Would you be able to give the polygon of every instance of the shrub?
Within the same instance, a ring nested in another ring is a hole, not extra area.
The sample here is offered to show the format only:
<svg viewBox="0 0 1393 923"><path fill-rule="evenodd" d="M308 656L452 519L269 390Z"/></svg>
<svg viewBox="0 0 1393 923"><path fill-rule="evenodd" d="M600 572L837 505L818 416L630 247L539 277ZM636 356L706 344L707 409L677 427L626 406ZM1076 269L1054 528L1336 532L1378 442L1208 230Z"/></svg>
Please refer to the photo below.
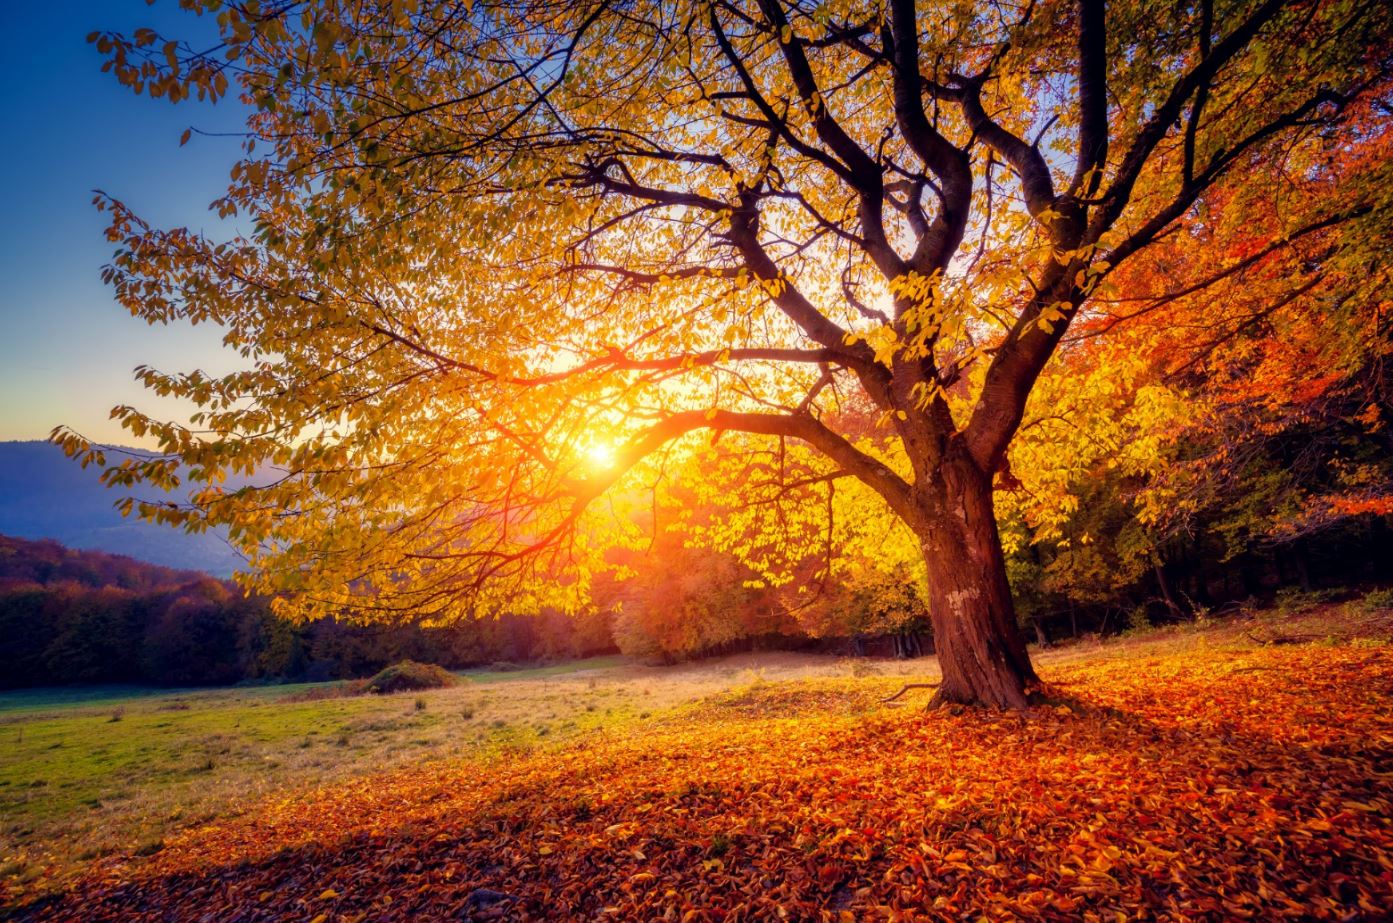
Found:
<svg viewBox="0 0 1393 923"><path fill-rule="evenodd" d="M387 694L405 691L415 691L427 689L445 688L455 685L457 679L452 673L437 665L405 660L387 667L368 680L365 688L367 692L378 694Z"/></svg>
<svg viewBox="0 0 1393 923"><path fill-rule="evenodd" d="M1393 588L1384 588L1369 592L1362 599L1362 607L1367 611L1393 610Z"/></svg>
<svg viewBox="0 0 1393 923"><path fill-rule="evenodd" d="M881 671L877 665L864 659L844 658L842 662L851 677L858 678L880 675Z"/></svg>
<svg viewBox="0 0 1393 923"><path fill-rule="evenodd" d="M1319 590L1305 591L1295 588L1284 588L1278 592L1275 599L1276 607L1280 613L1285 615L1297 613L1310 609L1328 602L1337 594L1330 590Z"/></svg>

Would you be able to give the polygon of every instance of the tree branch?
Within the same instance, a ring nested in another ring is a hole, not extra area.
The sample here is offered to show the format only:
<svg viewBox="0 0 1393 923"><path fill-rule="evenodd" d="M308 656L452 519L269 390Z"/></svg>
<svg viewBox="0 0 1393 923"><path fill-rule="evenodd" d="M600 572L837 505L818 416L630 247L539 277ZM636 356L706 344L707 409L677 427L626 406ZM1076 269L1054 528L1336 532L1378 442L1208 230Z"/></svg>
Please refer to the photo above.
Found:
<svg viewBox="0 0 1393 923"><path fill-rule="evenodd" d="M1241 52L1253 39L1284 7L1288 0L1266 0L1262 5L1230 34L1213 47L1211 54L1201 60L1175 83L1166 98L1147 121L1123 157L1114 180L1104 197L1106 203L1093 215L1086 239L1096 241L1110 228L1128 204L1134 186L1155 148L1179 118L1188 99L1202 87L1210 84L1221 68Z"/></svg>
<svg viewBox="0 0 1393 923"><path fill-rule="evenodd" d="M1079 0L1080 25L1078 38L1079 92L1078 162L1069 188L1070 192L1086 198L1092 196L1099 186L1109 147L1107 111L1107 64L1105 0Z"/></svg>
<svg viewBox="0 0 1393 923"><path fill-rule="evenodd" d="M914 514L910 485L885 464L854 447L850 442L810 415L738 412L713 409L682 411L663 419L617 452L615 463L604 475L578 485L573 515L578 515L583 508L618 481L620 477L641 460L668 442L695 431L706 429L795 438L807 443L881 495L896 513L911 522Z"/></svg>
<svg viewBox="0 0 1393 923"><path fill-rule="evenodd" d="M967 152L954 146L930 124L924 110L919 66L918 29L915 0L892 0L890 25L883 38L894 65L893 95L896 119L907 144L940 181L942 202L939 212L919 240L910 262L916 271L926 276L944 270L962 240L968 223L972 186L972 179Z"/></svg>

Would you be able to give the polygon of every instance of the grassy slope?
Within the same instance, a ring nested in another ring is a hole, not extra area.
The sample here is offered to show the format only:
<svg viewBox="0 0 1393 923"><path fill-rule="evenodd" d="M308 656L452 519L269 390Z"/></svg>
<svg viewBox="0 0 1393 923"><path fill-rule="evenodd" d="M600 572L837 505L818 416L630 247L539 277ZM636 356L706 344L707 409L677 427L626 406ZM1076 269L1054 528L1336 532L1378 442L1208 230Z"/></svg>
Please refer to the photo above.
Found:
<svg viewBox="0 0 1393 923"><path fill-rule="evenodd" d="M155 852L170 833L215 817L240 814L267 797L396 767L525 750L596 730L649 722L654 714L757 676L749 664L762 664L761 674L786 678L846 672L840 664L826 658L775 655L768 658L736 657L685 667L651 669L611 656L528 670L468 671L457 688L393 695L299 701L306 692L333 684L308 684L214 690L162 690L116 686L0 692L0 886L25 890L50 886L99 856Z"/></svg>
<svg viewBox="0 0 1393 923"><path fill-rule="evenodd" d="M1298 619L1158 633L1104 645L1077 645L1040 656L1042 671L1075 705L1028 716L932 715L878 704L904 676L850 676L848 665L808 658L775 658L762 679L729 662L663 671L616 667L487 684L429 693L420 712L412 696L278 705L265 691L141 699L116 723L100 709L73 705L48 717L30 707L0 731L37 735L25 761L0 767L6 781L40 766L61 777L41 734L83 740L61 807L13 801L57 853L80 821L74 793L105 782L98 760L147 754L124 764L125 786L161 810L194 786L221 820L168 836L169 846L149 860L97 862L75 892L43 913L72 919L189 913L187 875L215 880L227 909L274 917L458 918L461 903L478 886L515 894L509 913L593 915L611 906L624 918L743 908L757 917L777 903L801 916L879 916L916 907L951 915L965 908L1065 919L1084 910L1132 916L1141 907L1191 916L1357 911L1393 899L1386 775L1393 748L1393 666L1386 618L1350 619L1328 610ZM26 847L22 874L42 874L23 890L60 883L73 864ZM236 740L209 770L195 763L207 738ZM1252 641L1279 634L1314 643L1260 647ZM922 662L892 668L910 675L932 671ZM219 759L233 781L218 796ZM405 768L363 779L360 767L389 768ZM411 745L443 727L438 744Z"/></svg>

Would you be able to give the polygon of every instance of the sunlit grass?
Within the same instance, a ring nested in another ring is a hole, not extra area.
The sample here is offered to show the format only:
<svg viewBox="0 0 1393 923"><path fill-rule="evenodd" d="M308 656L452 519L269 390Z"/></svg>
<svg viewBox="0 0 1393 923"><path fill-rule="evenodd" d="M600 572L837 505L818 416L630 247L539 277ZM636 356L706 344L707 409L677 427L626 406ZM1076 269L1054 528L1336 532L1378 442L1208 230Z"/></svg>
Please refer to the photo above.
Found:
<svg viewBox="0 0 1393 923"><path fill-rule="evenodd" d="M934 680L937 668L931 657L917 661L873 661L776 653L732 657L670 667L648 667L610 656L539 668L464 672L467 681L453 688L395 695L297 700L312 684L200 691L100 688L27 691L0 695L0 865L11 888L49 888L100 856L157 852L167 837L192 824L238 815L265 802L394 768L482 762L544 748L565 748L587 735L619 733L626 739L702 723L816 715L818 720L857 721L907 681ZM1248 629L1277 617L1268 614L1255 621L1160 629L1116 641L1087 640L1035 654L1045 676L1083 668L1126 672L1134 666L1154 669L1163 658L1193 652L1230 651L1236 658L1255 648ZM1367 615L1328 608L1283 619L1284 631L1309 636L1321 644L1383 644ZM903 700L910 710L922 706L926 693Z"/></svg>
<svg viewBox="0 0 1393 923"><path fill-rule="evenodd" d="M305 694L334 684L306 684L202 690L112 686L18 691L0 695L0 865L13 883L68 872L97 857L151 851L171 832L211 817L238 814L265 797L326 784L393 767L559 745L579 734L645 723L679 705L744 682L751 663L763 659L780 679L839 671L835 659L776 654L766 658L739 657L669 668L647 667L614 655L527 669L462 671L465 682L453 688L390 696L333 697L297 702Z"/></svg>

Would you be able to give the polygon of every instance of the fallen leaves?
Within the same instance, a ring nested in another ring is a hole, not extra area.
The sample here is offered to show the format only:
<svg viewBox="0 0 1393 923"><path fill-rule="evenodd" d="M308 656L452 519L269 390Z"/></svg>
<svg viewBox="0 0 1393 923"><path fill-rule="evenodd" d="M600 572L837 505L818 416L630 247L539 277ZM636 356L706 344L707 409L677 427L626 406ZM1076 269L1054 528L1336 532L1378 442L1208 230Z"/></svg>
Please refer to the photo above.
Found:
<svg viewBox="0 0 1393 923"><path fill-rule="evenodd" d="M256 814L192 831L151 859L97 867L72 891L20 910L21 918L40 920L292 919L321 921L465 919L859 920L1004 919L1378 919L1393 905L1393 846L1389 786L1393 765L1393 659L1388 648L1302 646L1242 652L1198 650L1148 661L1118 659L1054 670L1047 678L1072 693L1071 705L1018 714L969 712L960 716L874 706L888 679L751 688L734 703L714 702L666 722L642 739L604 733L563 748L426 774L401 772L265 805Z"/></svg>

